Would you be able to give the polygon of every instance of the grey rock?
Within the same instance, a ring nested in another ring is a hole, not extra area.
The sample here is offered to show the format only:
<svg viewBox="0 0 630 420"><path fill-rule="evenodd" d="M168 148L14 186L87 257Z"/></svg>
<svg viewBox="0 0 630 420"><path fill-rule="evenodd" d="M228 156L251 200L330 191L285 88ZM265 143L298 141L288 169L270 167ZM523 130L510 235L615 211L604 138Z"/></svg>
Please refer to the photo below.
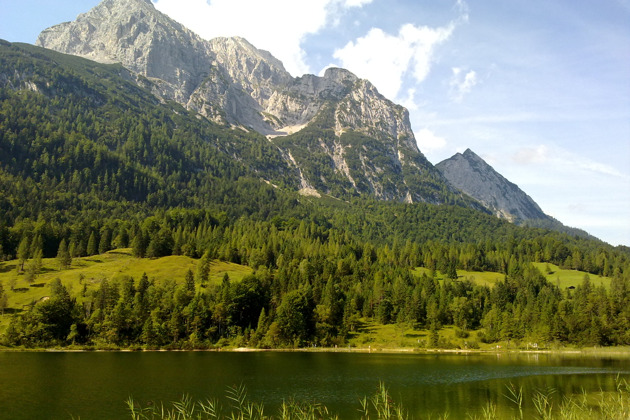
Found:
<svg viewBox="0 0 630 420"><path fill-rule="evenodd" d="M551 219L541 209L536 202L516 185L505 178L471 150L467 149L463 154L458 153L450 158L440 162L436 166L451 184L462 191L480 202L489 210L497 216L515 223L521 224L529 220L547 220Z"/></svg>
<svg viewBox="0 0 630 420"><path fill-rule="evenodd" d="M330 67L322 77L310 75L294 78L286 71L282 63L267 52L256 48L244 39L239 37L205 40L157 10L149 0L103 0L100 4L74 21L57 25L43 31L36 42L39 46L105 63L120 62L123 66L136 74L138 84L149 89L162 100L173 100L213 121L253 130L267 136L270 141L297 133L333 109L333 117L325 128L333 131L336 137L333 142L320 141L310 147L327 156L335 175L359 194L370 194L382 199L413 201L446 202L444 191L454 193L440 173L429 163L418 149L411 127L407 110L383 97L372 84L343 69ZM322 182L323 175L307 175L299 169L306 164L292 157L297 154L290 141L278 145L288 164L296 166L302 178L300 183L307 189L315 185L328 189ZM344 133L356 132L376 141L361 140L361 144L347 144L342 140Z"/></svg>

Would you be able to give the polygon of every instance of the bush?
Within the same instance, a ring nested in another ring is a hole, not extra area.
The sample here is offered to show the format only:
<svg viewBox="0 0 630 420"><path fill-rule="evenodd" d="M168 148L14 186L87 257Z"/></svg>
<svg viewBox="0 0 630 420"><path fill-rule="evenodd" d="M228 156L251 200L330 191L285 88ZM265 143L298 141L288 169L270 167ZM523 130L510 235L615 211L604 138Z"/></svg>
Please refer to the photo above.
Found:
<svg viewBox="0 0 630 420"><path fill-rule="evenodd" d="M456 328L455 331L455 336L458 338L468 338L470 335L467 331Z"/></svg>

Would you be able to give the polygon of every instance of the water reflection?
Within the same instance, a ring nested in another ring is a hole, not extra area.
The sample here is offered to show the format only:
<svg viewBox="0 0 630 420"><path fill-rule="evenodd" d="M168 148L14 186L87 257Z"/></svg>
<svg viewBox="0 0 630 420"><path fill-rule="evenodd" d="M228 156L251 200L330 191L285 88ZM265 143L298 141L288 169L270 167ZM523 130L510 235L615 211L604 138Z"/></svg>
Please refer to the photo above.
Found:
<svg viewBox="0 0 630 420"><path fill-rule="evenodd" d="M244 383L252 400L264 401L270 415L287 396L302 401L322 402L343 418L356 418L359 398L374 393L380 381L386 384L396 401L402 401L415 418L427 418L429 413L442 413L447 410L453 418L464 418L466 413L479 414L487 401L497 402L499 411L508 414L513 408L504 396L510 383L522 388L526 394L539 390L555 389L554 398L586 391L615 390L615 377L619 374L630 377L630 359L621 359L550 355L542 354L457 355L310 353L192 353L0 353L0 406L6 418L22 419L39 418L70 418L69 414L86 419L127 418L124 402L131 394L138 401L174 401L186 392L196 399L224 395L227 386ZM533 409L526 400L525 410Z"/></svg>

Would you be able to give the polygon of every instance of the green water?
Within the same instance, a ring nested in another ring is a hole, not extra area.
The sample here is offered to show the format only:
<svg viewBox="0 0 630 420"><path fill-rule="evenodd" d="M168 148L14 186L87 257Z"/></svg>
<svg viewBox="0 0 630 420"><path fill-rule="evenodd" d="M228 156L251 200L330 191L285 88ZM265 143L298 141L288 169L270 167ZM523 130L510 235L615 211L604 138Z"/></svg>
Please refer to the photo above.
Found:
<svg viewBox="0 0 630 420"><path fill-rule="evenodd" d="M414 418L424 418L448 411L452 419L465 418L467 413L479 414L488 399L496 402L507 416L513 408L505 397L507 385L511 383L524 389L525 393L539 389L555 388L554 397L585 391L614 390L616 375L630 378L630 359L564 357L543 355L456 355L301 353L154 352L148 353L103 352L93 353L0 353L0 418L5 419L108 419L129 418L125 403L129 396L142 403L177 400L185 393L196 399L224 395L226 386L243 383L253 401L264 401L267 414L275 414L278 404L291 397L301 401L314 401L322 403L342 418L357 418L358 398L375 393L380 380L387 385L395 401L402 402Z"/></svg>

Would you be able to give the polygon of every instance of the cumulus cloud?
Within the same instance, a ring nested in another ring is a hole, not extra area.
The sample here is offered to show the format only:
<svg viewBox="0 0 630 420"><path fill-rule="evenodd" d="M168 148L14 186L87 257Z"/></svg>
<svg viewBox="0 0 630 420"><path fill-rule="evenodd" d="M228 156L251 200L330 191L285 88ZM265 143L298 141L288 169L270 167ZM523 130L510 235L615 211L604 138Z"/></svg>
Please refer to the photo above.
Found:
<svg viewBox="0 0 630 420"><path fill-rule="evenodd" d="M451 97L454 101L459 103L463 101L464 96L471 92L472 88L476 85L478 81L476 72L471 70L472 71L464 72L461 68L455 67L452 70L452 75L450 83L450 89Z"/></svg>
<svg viewBox="0 0 630 420"><path fill-rule="evenodd" d="M404 75L410 71L417 84L423 82L429 73L433 61L435 48L449 38L456 25L452 23L444 27L434 28L404 24L396 35L385 33L381 28L372 28L366 35L348 43L342 48L335 51L333 56L340 61L342 67L349 69L360 77L370 80L382 94L391 99L396 99L401 89Z"/></svg>
<svg viewBox="0 0 630 420"><path fill-rule="evenodd" d="M282 61L286 68L292 75L297 76L311 72L305 60L305 53L301 45L307 35L317 33L342 12L350 8L361 7L369 3L373 0L312 0L300 2L298 6L294 0L175 0L154 0L156 8L197 33L202 37L208 39L223 36L242 36L258 48L270 51L275 57Z"/></svg>
<svg viewBox="0 0 630 420"><path fill-rule="evenodd" d="M443 138L438 136L427 128L423 128L416 133L416 139L419 149L424 153L430 153L443 148L447 145L447 141Z"/></svg>

